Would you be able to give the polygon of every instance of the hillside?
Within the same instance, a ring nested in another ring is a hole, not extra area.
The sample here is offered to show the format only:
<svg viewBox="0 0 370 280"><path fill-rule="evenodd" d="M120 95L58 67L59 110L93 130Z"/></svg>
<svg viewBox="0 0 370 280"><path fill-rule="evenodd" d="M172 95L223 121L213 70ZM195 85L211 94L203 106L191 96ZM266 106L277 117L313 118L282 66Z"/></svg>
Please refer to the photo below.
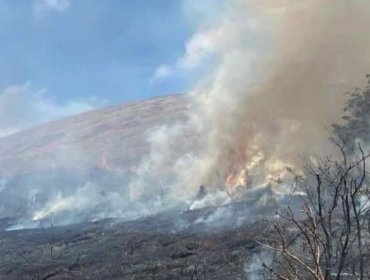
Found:
<svg viewBox="0 0 370 280"><path fill-rule="evenodd" d="M89 199L88 203L71 203L77 207L82 207L80 212L70 211L70 218L75 221L89 219L91 215L108 211L111 200L107 201L107 196L112 199L118 196L127 195L127 184L130 177L135 175L136 169L142 157L149 153L150 148L148 137L156 128L166 124L182 121L186 118L186 101L183 95L172 95L121 105L121 106L92 111L53 122L6 137L0 139L0 220L13 221L17 219L23 219L32 220L33 214L61 198L84 199L90 195L95 197ZM78 195L81 190L85 193Z"/></svg>
<svg viewBox="0 0 370 280"><path fill-rule="evenodd" d="M134 102L115 107L92 111L53 122L6 137L0 139L0 174L9 176L37 171L45 171L57 168L75 169L98 167L104 169L114 168L127 171L134 166L137 162L148 150L147 136L155 127L185 119L186 103L182 95L172 95L142 101Z"/></svg>

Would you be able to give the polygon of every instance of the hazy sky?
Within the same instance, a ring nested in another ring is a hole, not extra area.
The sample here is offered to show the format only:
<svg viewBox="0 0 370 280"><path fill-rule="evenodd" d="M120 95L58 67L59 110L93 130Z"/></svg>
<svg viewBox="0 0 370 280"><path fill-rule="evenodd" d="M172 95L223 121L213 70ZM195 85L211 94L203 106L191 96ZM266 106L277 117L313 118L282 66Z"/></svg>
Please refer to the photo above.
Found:
<svg viewBox="0 0 370 280"><path fill-rule="evenodd" d="M95 108L154 96L187 91L200 72L197 61L204 58L209 50L206 39L191 40L200 24L212 21L213 16L220 7L221 0L49 0L0 0L0 136L5 135L55 119Z"/></svg>
<svg viewBox="0 0 370 280"><path fill-rule="evenodd" d="M77 97L97 96L115 102L184 90L184 80L180 78L163 83L150 83L150 79L158 65L167 61L170 62L182 53L185 40L189 36L191 29L183 13L181 1L161 0L150 1L146 0L126 0L122 1L112 0L0 0L0 52L1 56L0 69L0 88L31 82L34 86L47 89L50 95L61 101Z"/></svg>

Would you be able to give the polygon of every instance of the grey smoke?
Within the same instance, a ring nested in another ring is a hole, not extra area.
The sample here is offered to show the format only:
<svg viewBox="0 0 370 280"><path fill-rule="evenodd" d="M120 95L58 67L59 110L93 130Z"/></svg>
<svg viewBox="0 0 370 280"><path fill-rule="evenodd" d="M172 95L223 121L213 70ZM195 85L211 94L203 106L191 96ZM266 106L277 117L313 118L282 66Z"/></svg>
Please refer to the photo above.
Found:
<svg viewBox="0 0 370 280"><path fill-rule="evenodd" d="M211 60L213 65L189 95L188 121L158 128L149 134L147 139L151 147L150 153L142 160L135 175L113 192L119 192L119 198L102 200L111 215L126 217L151 214L175 207L189 207L204 203L210 205L227 203L230 197L219 195L229 174L248 169L254 187L264 187L272 177L290 177L292 172L287 172L287 166L298 173L301 157L321 153L331 153L326 129L333 123L339 121L346 91L357 84L367 72L370 64L370 38L367 33L370 25L370 2L363 0L329 0L324 2L319 0L269 0L263 1L249 0L218 1L223 9L217 9L213 4L208 13L217 13L213 19L197 20L198 30L187 42L184 55L177 60L168 71L189 71ZM46 211L65 201L79 201L87 209L95 209L96 192L89 193L88 197L81 184L74 192L61 195L56 194L37 211ZM200 184L205 185L209 193L206 202L195 199ZM207 5L198 8L207 13ZM210 219L217 218L218 212ZM283 184L282 191L288 189Z"/></svg>
<svg viewBox="0 0 370 280"><path fill-rule="evenodd" d="M173 197L181 197L186 200L196 193L198 186L204 184L210 189L216 190L223 185L228 174L248 168L256 186L266 184L268 178L289 176L286 167L299 170L301 166L300 158L318 153L331 154L328 129L333 122L339 122L345 98L344 93L359 83L367 72L370 59L370 37L365 33L370 23L370 3L361 0L351 1L295 1L291 0L271 1L236 0L228 1L223 13L216 21L200 24L198 32L189 40L184 56L179 60L190 67L206 61L211 55L216 65L190 94L189 122L175 128L167 128L165 138L152 141L152 156L158 151L166 149L166 153L161 153L161 162L156 161L154 157L147 159L142 164L156 163L151 166L159 175L164 168L170 169L175 179L166 186ZM178 150L193 140L184 133L191 127L199 137L198 145L178 155ZM147 185L135 185L135 190L147 190ZM158 185L157 176L150 176L152 184Z"/></svg>

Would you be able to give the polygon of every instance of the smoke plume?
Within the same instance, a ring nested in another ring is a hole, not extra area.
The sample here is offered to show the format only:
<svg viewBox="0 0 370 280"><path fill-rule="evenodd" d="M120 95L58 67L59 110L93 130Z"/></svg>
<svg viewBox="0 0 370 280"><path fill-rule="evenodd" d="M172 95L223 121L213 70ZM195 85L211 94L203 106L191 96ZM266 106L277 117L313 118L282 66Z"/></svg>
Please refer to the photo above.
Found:
<svg viewBox="0 0 370 280"><path fill-rule="evenodd" d="M322 153L330 153L328 129L332 123L340 121L345 92L349 90L364 77L370 64L370 37L366 35L370 22L370 4L366 1L331 0L327 1L311 0L270 0L262 1L234 0L225 5L222 15L215 20L200 24L199 30L186 45L186 54L176 63L191 68L205 60L214 66L192 92L190 97L189 122L179 127L167 128L165 139L152 139L152 154L144 160L145 168L139 177L158 183L158 179L154 174L163 174L164 169L171 169L172 179L165 184L168 192L184 198L195 193L198 186L204 184L210 189L226 184L237 185L247 177L252 178L254 185L265 184L281 178L290 173L296 173L302 157ZM200 138L195 147L186 132L192 129ZM130 187L137 193L138 189L147 190L146 186L135 181Z"/></svg>
<svg viewBox="0 0 370 280"><path fill-rule="evenodd" d="M331 154L328 129L332 123L339 122L345 100L344 93L360 82L367 72L370 65L370 37L368 31L370 24L370 2L363 0L262 0L232 0L228 1L206 1L196 6L196 15L209 15L203 20L198 16L196 22L198 29L185 45L185 54L172 65L166 65L166 76L177 71L182 73L199 70L208 73L198 83L188 96L189 105L187 121L154 129L147 138L152 148L136 170L136 174L119 188L107 193L106 182L94 185L78 182L79 188L73 192L53 194L53 199L37 208L32 215L35 219L71 212L93 212L93 217L122 216L136 217L178 207L194 209L210 206L226 204L230 201L230 195L242 186L251 186L253 191L258 186L278 186L286 178L299 176L302 158L318 154ZM199 1L184 1L186 6ZM199 193L201 184L207 193ZM216 219L221 211L210 220ZM193 7L186 10L191 13Z"/></svg>

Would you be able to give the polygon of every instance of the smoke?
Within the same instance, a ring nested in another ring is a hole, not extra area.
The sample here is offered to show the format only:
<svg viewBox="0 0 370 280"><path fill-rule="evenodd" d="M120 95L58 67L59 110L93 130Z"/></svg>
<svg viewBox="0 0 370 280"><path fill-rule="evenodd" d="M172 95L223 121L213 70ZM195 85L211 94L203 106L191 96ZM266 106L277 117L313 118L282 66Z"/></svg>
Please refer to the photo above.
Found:
<svg viewBox="0 0 370 280"><path fill-rule="evenodd" d="M362 7L362 1L356 1L351 4L346 1L329 1L324 4L320 1L283 1L278 4L267 1L257 5L258 20L265 31L274 39L273 48L257 54L251 58L244 43L219 52L221 62L212 80L208 85L196 90L194 94L197 122L203 122L200 132L206 139L206 152L202 160L207 162L206 170L200 174L200 180L212 184L217 182L216 172L223 178L229 170L246 168L258 154L263 157L258 165L263 165L263 171L269 173L280 172L281 163L295 164L300 156L321 152L327 150L325 127L338 120L342 106L340 93L365 74L369 63L369 42L364 41L367 37L364 32L369 13L369 6ZM263 27L263 19L274 23L278 28ZM235 30L228 20L221 28ZM239 36L248 36L241 29ZM247 8L253 6L253 1Z"/></svg>
<svg viewBox="0 0 370 280"><path fill-rule="evenodd" d="M270 266L273 261L273 255L269 252L263 251L253 255L250 261L251 262L246 263L245 268L244 270L247 277L246 279L255 280L261 280L266 279L266 272L263 266L263 265Z"/></svg>
<svg viewBox="0 0 370 280"><path fill-rule="evenodd" d="M364 77L370 64L370 37L366 34L370 21L370 4L365 1L331 0L327 1L309 0L295 1L291 0L271 1L235 0L224 4L224 12L216 17L217 21L207 21L199 26L199 31L187 42L185 54L173 66L194 69L204 62L213 65L206 77L200 81L190 95L189 122L182 127L176 127L176 133L168 132L161 143L156 140L152 146L152 156L165 148L165 153L160 152L162 159L151 166L157 171L146 175L154 185L156 180L154 173L162 174L164 168L170 169L175 179L167 185L168 192L187 199L196 193L197 187L202 184L214 190L228 182L237 182L244 171L253 181L253 185L265 185L290 175L297 176L301 158L319 153L331 154L328 138L330 125L339 121L345 99L344 93L349 90ZM199 136L196 147L184 142L189 138L184 131L188 131L189 127ZM177 151L187 145L192 147L182 154ZM147 186L139 184L133 188L147 191ZM144 165L150 165L154 158L145 159Z"/></svg>
<svg viewBox="0 0 370 280"><path fill-rule="evenodd" d="M370 64L370 38L367 33L370 25L370 2L363 0L299 0L233 0L228 1L205 1L203 5L188 7L187 13L196 8L196 15L209 14L204 20L196 16L197 31L185 45L185 54L159 74L160 78L164 78L177 71L193 71L199 68L207 69L207 75L201 79L188 96L189 107L187 121L155 129L148 136L151 152L142 159L134 177L129 178L129 183L107 196L100 196L100 189L83 186L71 195L54 195L55 199L34 213L43 217L78 206L89 211L105 205L110 215L135 217L139 214L152 214L186 204L190 209L228 203L231 197L220 190L229 184L232 188L245 184L253 187L272 185L290 176L299 176L301 158L319 153L331 154L328 129L331 124L339 121L345 99L344 93L357 84L367 72ZM209 194L198 200L196 196L200 185L204 185ZM185 1L184 6L191 5L192 1ZM216 219L221 211L209 219Z"/></svg>

